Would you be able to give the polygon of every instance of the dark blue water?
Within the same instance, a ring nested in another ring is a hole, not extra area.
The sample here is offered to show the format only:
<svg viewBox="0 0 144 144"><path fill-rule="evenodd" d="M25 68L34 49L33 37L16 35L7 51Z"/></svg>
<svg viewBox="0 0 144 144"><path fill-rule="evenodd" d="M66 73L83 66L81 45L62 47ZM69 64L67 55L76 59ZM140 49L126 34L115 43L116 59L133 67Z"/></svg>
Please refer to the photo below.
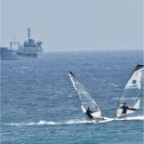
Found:
<svg viewBox="0 0 144 144"><path fill-rule="evenodd" d="M108 123L96 124L92 124L82 112L80 108L80 101L72 85L68 76L68 72L70 71L74 72L90 94L97 102L104 116L110 117L114 117L118 99L122 92L124 86L130 75L137 64L143 64L143 56L142 51L138 51L105 51L83 52L63 52L47 53L40 59L22 59L10 61L2 61L1 64L1 138L2 144L143 144L143 120L127 121L113 121Z"/></svg>

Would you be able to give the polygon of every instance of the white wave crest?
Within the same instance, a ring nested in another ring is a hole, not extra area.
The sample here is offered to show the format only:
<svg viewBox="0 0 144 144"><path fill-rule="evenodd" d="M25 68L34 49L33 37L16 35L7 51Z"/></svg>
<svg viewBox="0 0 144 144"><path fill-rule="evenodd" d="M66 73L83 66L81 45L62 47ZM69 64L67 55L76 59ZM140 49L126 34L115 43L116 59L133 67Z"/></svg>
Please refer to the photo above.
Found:
<svg viewBox="0 0 144 144"><path fill-rule="evenodd" d="M80 124L93 123L91 121L85 120L70 120L62 122L58 122L50 121L41 120L38 122L26 122L12 123L5 123L5 125L18 126L25 126L40 125L65 125L76 124Z"/></svg>

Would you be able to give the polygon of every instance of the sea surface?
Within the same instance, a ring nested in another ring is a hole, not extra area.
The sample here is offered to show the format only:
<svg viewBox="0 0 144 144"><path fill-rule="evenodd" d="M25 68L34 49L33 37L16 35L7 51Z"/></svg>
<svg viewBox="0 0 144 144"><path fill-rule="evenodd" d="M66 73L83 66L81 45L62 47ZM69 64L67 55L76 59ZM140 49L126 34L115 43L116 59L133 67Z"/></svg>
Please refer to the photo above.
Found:
<svg viewBox="0 0 144 144"><path fill-rule="evenodd" d="M45 53L41 59L29 59L7 60L1 61L1 143L4 144L144 144L144 127L143 125L144 121L140 119L127 121L113 121L106 123L93 124L82 112L80 106L80 101L78 96L72 85L67 72L72 71L77 76L86 89L98 104L104 116L114 118L118 100L122 93L124 86L131 74L137 64L143 64L143 52L139 50L133 50L129 51L125 50L126 51L108 51L74 52L53 52ZM139 116L143 115L143 109ZM142 100L142 110L144 105Z"/></svg>

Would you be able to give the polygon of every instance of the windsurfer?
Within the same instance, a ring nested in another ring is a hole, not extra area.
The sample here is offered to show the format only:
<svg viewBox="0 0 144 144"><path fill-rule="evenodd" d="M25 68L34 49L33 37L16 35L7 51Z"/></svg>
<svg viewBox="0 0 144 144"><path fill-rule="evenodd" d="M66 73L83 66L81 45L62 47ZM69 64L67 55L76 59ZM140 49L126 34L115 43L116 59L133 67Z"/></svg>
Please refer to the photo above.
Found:
<svg viewBox="0 0 144 144"><path fill-rule="evenodd" d="M126 116L125 117L126 119L127 111L128 110L136 110L136 109L129 106L128 106L126 102L122 103L123 104L119 107L122 109L122 115Z"/></svg>
<svg viewBox="0 0 144 144"><path fill-rule="evenodd" d="M93 110L89 107L88 107L86 112L87 116L91 118L92 119L97 119L93 117L92 114L92 113L96 111Z"/></svg>

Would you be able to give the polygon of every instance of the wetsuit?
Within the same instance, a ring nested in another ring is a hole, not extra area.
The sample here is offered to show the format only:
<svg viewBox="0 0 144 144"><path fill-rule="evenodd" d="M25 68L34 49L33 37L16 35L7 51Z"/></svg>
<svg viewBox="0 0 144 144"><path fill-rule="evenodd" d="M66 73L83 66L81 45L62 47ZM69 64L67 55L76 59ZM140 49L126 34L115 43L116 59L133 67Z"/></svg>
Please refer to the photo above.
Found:
<svg viewBox="0 0 144 144"><path fill-rule="evenodd" d="M130 108L126 105L125 105L121 107L123 109L122 114L126 114L127 110L128 109Z"/></svg>
<svg viewBox="0 0 144 144"><path fill-rule="evenodd" d="M121 106L122 110L123 108L122 114L126 114L127 112L127 110L137 110L134 108L130 108L129 106L125 105Z"/></svg>
<svg viewBox="0 0 144 144"><path fill-rule="evenodd" d="M88 117L93 118L92 114L90 113L94 112L90 109L87 109L86 113Z"/></svg>

